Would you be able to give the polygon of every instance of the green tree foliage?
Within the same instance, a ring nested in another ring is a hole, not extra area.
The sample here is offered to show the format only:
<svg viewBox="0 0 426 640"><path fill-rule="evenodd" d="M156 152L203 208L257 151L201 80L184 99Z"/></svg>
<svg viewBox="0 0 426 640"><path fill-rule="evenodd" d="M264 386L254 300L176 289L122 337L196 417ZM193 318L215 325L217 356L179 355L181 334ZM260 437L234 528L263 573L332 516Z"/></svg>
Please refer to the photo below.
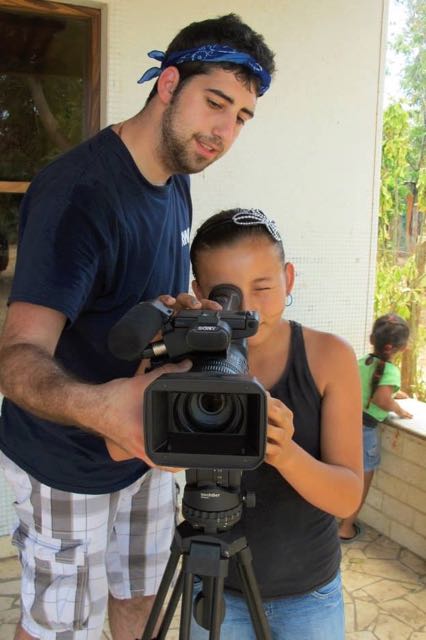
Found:
<svg viewBox="0 0 426 640"><path fill-rule="evenodd" d="M383 125L382 158L380 205L379 250L394 254L400 242L400 222L404 217L406 209L406 199L409 191L406 182L408 171L409 134L409 116L400 103L389 105L384 114Z"/></svg>
<svg viewBox="0 0 426 640"><path fill-rule="evenodd" d="M403 55L405 61L401 84L404 94L404 100L390 105L384 113L383 130L382 167L378 242L378 257L375 308L377 316L392 310L409 321L411 338L409 347L402 357L402 379L405 390L422 400L426 400L426 386L424 366L426 349L426 332L423 319L426 312L426 242L425 229L426 205L426 0L402 0L407 10L407 25L395 44L396 50Z"/></svg>

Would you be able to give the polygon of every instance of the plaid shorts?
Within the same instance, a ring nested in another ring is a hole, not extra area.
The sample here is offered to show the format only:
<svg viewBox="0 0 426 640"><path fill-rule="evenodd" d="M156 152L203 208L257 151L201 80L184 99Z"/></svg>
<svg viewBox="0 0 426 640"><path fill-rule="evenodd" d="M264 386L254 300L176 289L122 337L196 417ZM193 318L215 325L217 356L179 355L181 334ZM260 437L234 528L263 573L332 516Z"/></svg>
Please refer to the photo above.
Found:
<svg viewBox="0 0 426 640"><path fill-rule="evenodd" d="M51 488L37 481L0 452L0 464L15 495L15 506L19 520L12 542L18 548L22 568L21 591L22 627L31 635L42 640L98 640L102 634L109 592L117 599L126 599L156 593L168 559L176 521L176 484L172 473L153 469L128 487L112 494L92 495L69 493Z"/></svg>

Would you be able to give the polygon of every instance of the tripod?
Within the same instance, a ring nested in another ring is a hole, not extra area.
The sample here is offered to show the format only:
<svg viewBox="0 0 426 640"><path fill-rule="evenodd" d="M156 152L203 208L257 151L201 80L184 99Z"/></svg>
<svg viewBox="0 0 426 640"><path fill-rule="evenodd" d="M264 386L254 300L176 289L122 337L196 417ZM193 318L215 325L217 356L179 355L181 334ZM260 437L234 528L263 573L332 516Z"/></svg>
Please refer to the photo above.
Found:
<svg viewBox="0 0 426 640"><path fill-rule="evenodd" d="M202 581L202 591L196 596L193 607L195 621L210 632L208 640L219 640L221 626L225 612L223 596L224 580L228 573L228 561L235 560L254 630L258 640L270 640L271 636L262 604L259 590L252 567L252 556L245 537L233 532L232 527L241 519L243 498L240 491L241 471L205 470L188 470L185 476L192 482L184 487L183 512L185 519L176 529L171 547L171 553L156 597L141 640L150 640L160 617L163 605L180 559L182 558L182 565L162 621L156 640L164 640L180 598L182 596L179 640L189 640L193 598L194 577L198 576ZM200 504L207 508L199 509Z"/></svg>

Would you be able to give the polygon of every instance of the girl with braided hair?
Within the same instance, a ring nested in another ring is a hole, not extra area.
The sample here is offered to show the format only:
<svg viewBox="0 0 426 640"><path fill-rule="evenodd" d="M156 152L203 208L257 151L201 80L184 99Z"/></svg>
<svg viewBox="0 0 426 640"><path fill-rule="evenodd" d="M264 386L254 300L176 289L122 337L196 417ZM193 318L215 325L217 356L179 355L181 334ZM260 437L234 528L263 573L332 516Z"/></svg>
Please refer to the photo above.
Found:
<svg viewBox="0 0 426 640"><path fill-rule="evenodd" d="M393 313L389 313L376 319L373 326L370 341L374 351L364 356L358 361L362 386L363 402L363 438L364 460L364 485L362 501L356 512L341 521L339 529L339 535L342 543L352 542L361 534L361 527L356 518L366 498L374 473L380 462L380 448L378 423L383 422L391 411L395 413L401 418L412 418L411 414L404 410L395 399L408 397L404 392L400 391L401 378L399 369L391 362L397 354L405 350L409 336L409 328L407 322L401 317Z"/></svg>

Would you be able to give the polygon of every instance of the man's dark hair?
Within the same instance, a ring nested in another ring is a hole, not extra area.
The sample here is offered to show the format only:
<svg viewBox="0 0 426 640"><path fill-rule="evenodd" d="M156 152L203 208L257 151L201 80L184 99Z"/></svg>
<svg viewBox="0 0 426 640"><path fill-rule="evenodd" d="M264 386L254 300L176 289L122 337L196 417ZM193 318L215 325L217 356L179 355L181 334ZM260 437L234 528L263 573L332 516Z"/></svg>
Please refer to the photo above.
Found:
<svg viewBox="0 0 426 640"><path fill-rule="evenodd" d="M220 17L192 23L182 29L175 37L169 45L166 51L166 58L173 53L198 47L207 44L214 44L227 45L251 56L272 76L275 70L274 54L265 43L263 36L255 32L236 15L232 13ZM177 66L180 74L179 91L188 79L195 75L207 74L215 67L231 71L236 74L237 78L248 86L254 86L259 95L260 81L247 67L233 63L217 62L213 63L199 62L186 62ZM157 93L157 82L148 97L147 102Z"/></svg>

